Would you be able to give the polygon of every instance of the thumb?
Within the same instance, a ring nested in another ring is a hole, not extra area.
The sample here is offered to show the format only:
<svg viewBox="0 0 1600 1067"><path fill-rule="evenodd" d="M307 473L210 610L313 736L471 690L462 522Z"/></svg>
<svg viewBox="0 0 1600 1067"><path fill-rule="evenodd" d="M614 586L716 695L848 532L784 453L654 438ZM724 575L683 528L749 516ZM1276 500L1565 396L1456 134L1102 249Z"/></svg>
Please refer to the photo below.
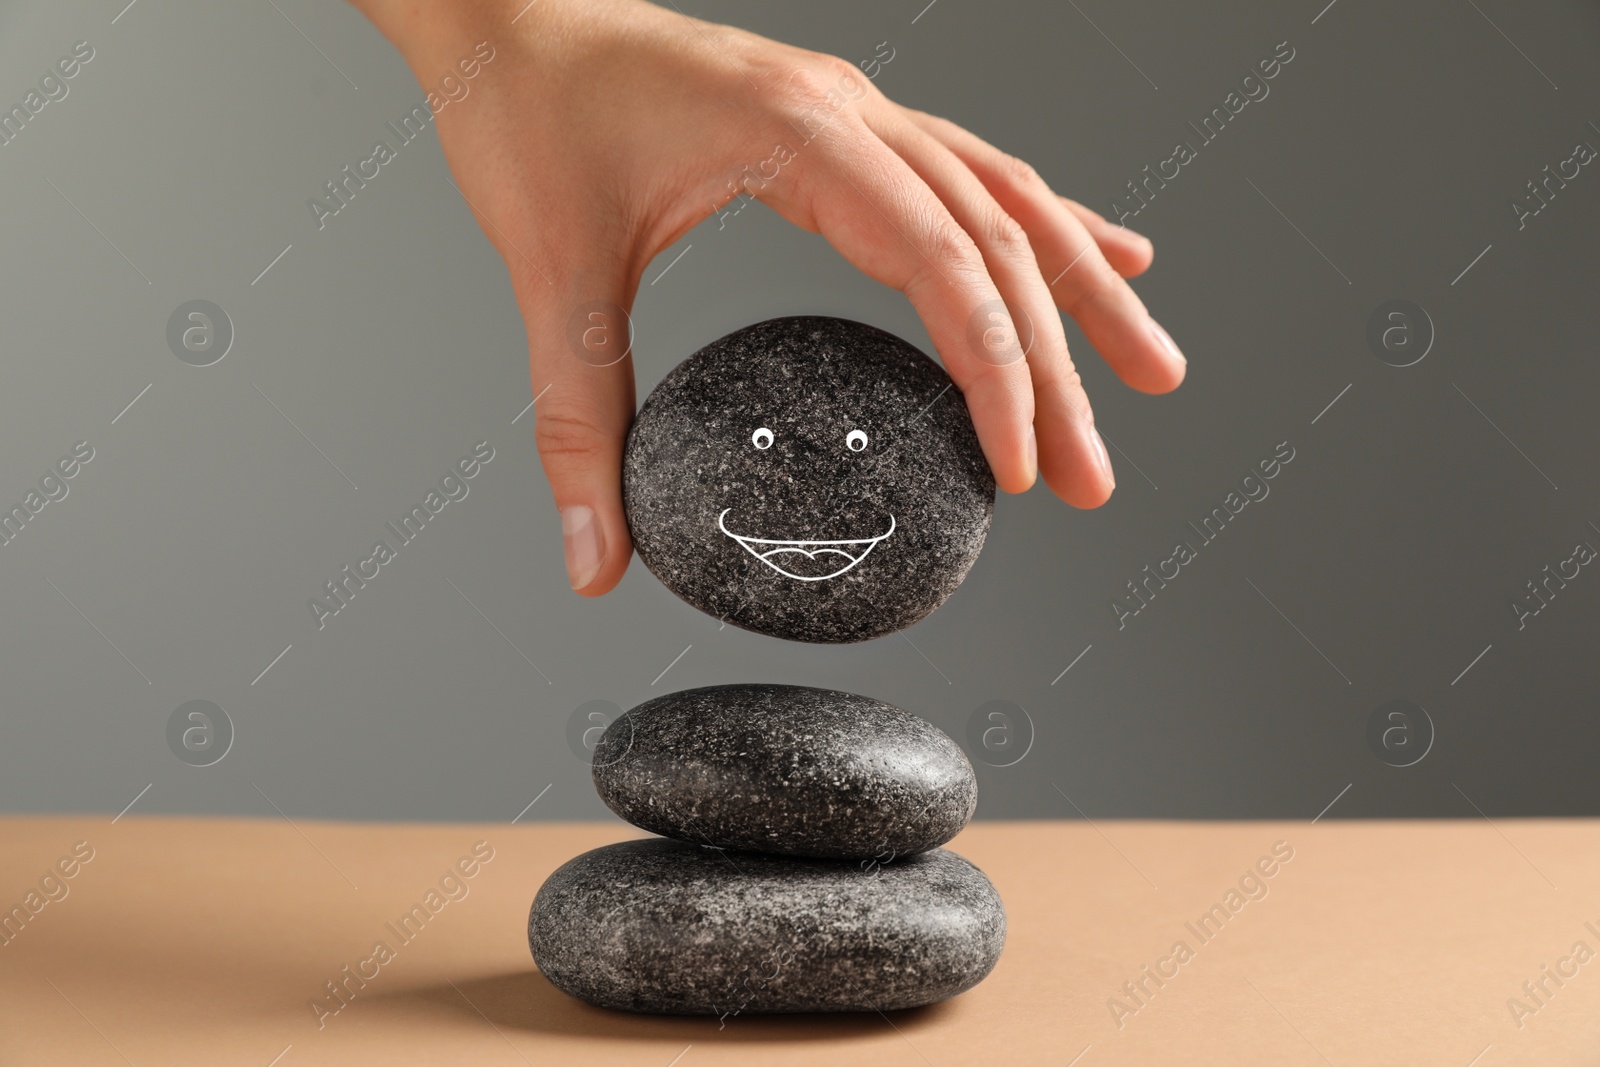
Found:
<svg viewBox="0 0 1600 1067"><path fill-rule="evenodd" d="M623 577L632 551L621 495L621 469L624 443L635 409L630 308L637 282L620 270L578 271L548 279L535 276L519 287L518 297L528 331L537 448L560 515L566 566L571 587L583 596L599 596L611 590Z"/></svg>

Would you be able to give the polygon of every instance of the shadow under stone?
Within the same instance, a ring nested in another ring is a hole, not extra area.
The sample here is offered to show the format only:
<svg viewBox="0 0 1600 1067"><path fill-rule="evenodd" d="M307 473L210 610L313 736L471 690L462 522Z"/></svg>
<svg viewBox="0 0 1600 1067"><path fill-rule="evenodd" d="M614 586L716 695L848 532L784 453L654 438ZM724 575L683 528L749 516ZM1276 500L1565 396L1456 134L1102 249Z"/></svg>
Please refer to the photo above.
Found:
<svg viewBox="0 0 1600 1067"><path fill-rule="evenodd" d="M531 966L528 970L478 976L371 994L371 998L408 1014L421 1013L490 1022L501 1029L601 1037L614 1039L757 1042L879 1037L896 1029L911 1035L957 1010L953 1001L885 1013L860 1012L762 1015L748 1013L725 1016L673 1016L641 1014L598 1008L563 993Z"/></svg>

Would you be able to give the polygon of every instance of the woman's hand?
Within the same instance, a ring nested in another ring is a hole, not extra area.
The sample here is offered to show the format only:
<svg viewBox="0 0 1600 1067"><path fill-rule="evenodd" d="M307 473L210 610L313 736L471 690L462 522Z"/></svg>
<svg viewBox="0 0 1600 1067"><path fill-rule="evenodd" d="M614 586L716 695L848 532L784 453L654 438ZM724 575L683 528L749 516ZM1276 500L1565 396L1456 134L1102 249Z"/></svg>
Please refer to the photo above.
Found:
<svg viewBox="0 0 1600 1067"><path fill-rule="evenodd" d="M997 484L1009 493L1026 491L1040 473L1058 497L1083 508L1106 501L1115 481L1056 310L1068 312L1125 383L1144 392L1165 393L1183 381L1186 361L1123 279L1146 270L1153 254L1149 241L1052 192L1031 168L948 121L896 105L851 64L637 0L508 0L423 4L405 0L354 0L402 51L421 83L432 90L484 41L494 54L471 81L470 95L438 111L437 132L460 189L507 264L528 332L540 454L561 515L569 579L583 595L601 595L620 581L632 550L620 492L622 449L636 405L626 315L649 261L737 195L754 196L799 226L822 235L855 266L910 298L968 405Z"/></svg>

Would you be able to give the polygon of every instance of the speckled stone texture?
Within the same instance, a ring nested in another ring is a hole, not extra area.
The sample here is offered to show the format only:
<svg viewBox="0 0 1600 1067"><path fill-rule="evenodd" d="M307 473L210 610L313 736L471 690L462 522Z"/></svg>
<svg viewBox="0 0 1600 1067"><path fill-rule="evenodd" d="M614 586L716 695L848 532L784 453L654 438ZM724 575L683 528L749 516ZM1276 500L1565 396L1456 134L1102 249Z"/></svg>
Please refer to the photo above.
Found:
<svg viewBox="0 0 1600 1067"><path fill-rule="evenodd" d="M940 606L958 587L982 549L992 515L995 486L961 395L940 366L898 337L859 323L824 317L791 317L749 326L709 344L668 374L642 405L626 442L623 494L635 548L646 566L675 594L709 615L749 630L792 640L835 643L867 640L910 626Z"/></svg>
<svg viewBox="0 0 1600 1067"><path fill-rule="evenodd" d="M558 868L540 889L530 913L529 940L537 967L561 990L597 1006L649 1013L724 1015L791 1012L892 1010L934 1003L968 990L991 971L1004 944L1005 916L999 897L983 873L959 856L942 849L882 865L728 852L662 839L622 842L587 852Z"/></svg>
<svg viewBox="0 0 1600 1067"><path fill-rule="evenodd" d="M615 720L595 745L592 776L600 796L612 811L642 829L694 843L799 856L886 861L937 847L954 837L970 820L977 802L977 782L967 757L949 736L915 715L873 698L823 689L767 684L736 684L680 691L648 701Z"/></svg>

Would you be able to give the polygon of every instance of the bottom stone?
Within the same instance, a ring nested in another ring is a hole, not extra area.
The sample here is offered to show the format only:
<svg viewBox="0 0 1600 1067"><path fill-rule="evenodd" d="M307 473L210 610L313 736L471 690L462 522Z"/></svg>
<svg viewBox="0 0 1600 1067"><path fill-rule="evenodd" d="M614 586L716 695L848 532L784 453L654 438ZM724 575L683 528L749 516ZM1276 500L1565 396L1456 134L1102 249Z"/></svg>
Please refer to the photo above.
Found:
<svg viewBox="0 0 1600 1067"><path fill-rule="evenodd" d="M529 919L530 946L538 968L558 989L597 1006L648 1013L735 1015L739 1014L892 1010L929 1004L962 993L986 977L999 957L1006 933L1003 906L991 882L967 860L941 849L887 863L814 860L712 849L662 838L603 846L568 861L551 875L536 895Z"/></svg>

